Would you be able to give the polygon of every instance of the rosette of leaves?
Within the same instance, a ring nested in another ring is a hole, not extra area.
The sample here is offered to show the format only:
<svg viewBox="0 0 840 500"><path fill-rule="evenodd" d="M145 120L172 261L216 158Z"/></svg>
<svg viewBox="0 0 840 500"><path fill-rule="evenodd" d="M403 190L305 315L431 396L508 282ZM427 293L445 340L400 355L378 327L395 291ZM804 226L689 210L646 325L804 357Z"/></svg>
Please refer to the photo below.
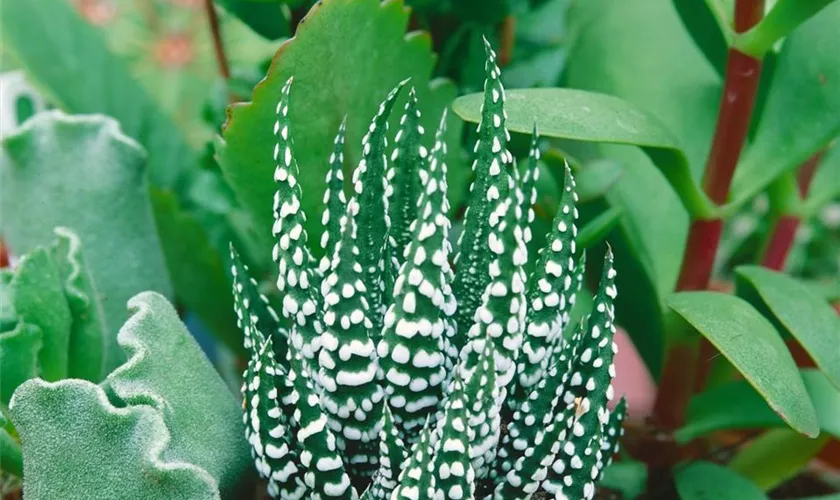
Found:
<svg viewBox="0 0 840 500"><path fill-rule="evenodd" d="M394 88L379 107L362 141L362 156L352 176L352 195L345 199L339 165L345 132L342 126L336 138L322 214L304 214L290 114L292 87L290 78L280 94L271 126L276 138L272 155L275 164L274 251L283 310L275 314L238 258L233 259L235 305L251 356L243 386L247 435L259 474L268 481L269 494L283 498L402 498L529 498L542 487L562 498L593 498L596 483L617 449L625 405L610 410L613 388L615 268L608 248L592 310L572 336L564 335L583 274L582 254L576 247L576 196L571 172L566 166L564 194L551 231L529 278L525 273L535 162L533 157L521 176L507 147L505 96L493 50L487 43L485 92L473 167L475 175L457 256L450 244L444 136L447 117L441 119L432 150L423 148L414 92L409 96L392 151L386 140L389 116L406 81ZM320 239L328 258L319 263L309 250L306 219L319 216L327 234ZM282 314L291 326L287 333L278 319Z"/></svg>

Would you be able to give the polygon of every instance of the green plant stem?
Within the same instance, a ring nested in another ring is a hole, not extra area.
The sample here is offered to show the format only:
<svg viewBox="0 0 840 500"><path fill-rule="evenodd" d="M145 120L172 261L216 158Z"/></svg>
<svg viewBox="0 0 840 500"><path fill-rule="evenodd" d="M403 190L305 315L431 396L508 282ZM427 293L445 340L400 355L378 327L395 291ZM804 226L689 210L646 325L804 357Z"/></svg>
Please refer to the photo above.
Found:
<svg viewBox="0 0 840 500"><path fill-rule="evenodd" d="M717 123L704 175L703 186L710 199L719 206L726 202L732 180L748 131L759 83L762 61L730 47L727 59L727 64ZM683 423L687 404L695 385L698 364L697 343L693 341L685 341L684 337L669 348L661 380L667 382L660 387L654 406L654 416L657 423L667 429L676 429ZM723 223L722 219L695 219L691 223L681 270L676 289L680 291L707 289L720 240ZM737 0L735 7L734 27L737 33L746 32L761 20L764 8L764 0Z"/></svg>
<svg viewBox="0 0 840 500"><path fill-rule="evenodd" d="M767 242L764 247L762 259L762 265L770 269L780 271L784 268L789 252L793 245L796 233L801 221L800 215L791 213L782 213L776 219ZM824 152L820 151L805 162L800 168L797 175L798 194L799 198L804 200L807 195L812 180Z"/></svg>

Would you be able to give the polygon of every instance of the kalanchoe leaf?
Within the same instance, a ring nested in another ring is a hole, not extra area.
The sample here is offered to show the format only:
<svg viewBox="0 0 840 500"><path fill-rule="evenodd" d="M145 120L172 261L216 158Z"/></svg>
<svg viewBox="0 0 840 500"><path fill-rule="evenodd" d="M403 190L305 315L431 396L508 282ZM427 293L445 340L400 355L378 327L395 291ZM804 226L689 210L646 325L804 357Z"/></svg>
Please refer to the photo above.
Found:
<svg viewBox="0 0 840 500"><path fill-rule="evenodd" d="M458 242L458 254L455 259L456 274L453 289L459 300L457 318L459 336L455 347L460 350L467 341L466 334L474 321L474 314L482 300L475 290L484 290L490 280L487 270L491 259L491 250L487 247L488 221L493 208L498 200L488 196L491 188L502 189L507 185L507 171L512 162L512 155L506 148L509 135L505 127L506 114L504 110L505 93L500 78L500 71L496 63L496 55L485 38L487 60L485 66L487 76L484 89L484 99L478 131L479 137L475 149L476 157L472 167L475 177L470 189L470 202L464 216L464 228Z"/></svg>
<svg viewBox="0 0 840 500"><path fill-rule="evenodd" d="M432 469L433 451L431 443L432 426L426 425L419 439L411 449L411 455L404 469L399 477L399 483L392 496L391 500L399 500L438 499L435 494L436 482L436 475Z"/></svg>
<svg viewBox="0 0 840 500"><path fill-rule="evenodd" d="M344 176L343 171L346 118L342 122L334 141L334 149L329 158L329 169L326 175L326 183L327 187L323 197L324 209L321 220L324 230L321 237L320 244L325 254L320 261L319 272L323 275L328 272L335 247L341 236L341 219L346 212L346 197L344 191Z"/></svg>
<svg viewBox="0 0 840 500"><path fill-rule="evenodd" d="M292 438L289 422L279 407L277 384L283 386L282 380L276 380L286 375L281 367L275 362L271 338L264 338L256 328L251 315L244 319L253 342L248 366L243 376L244 380L242 387L245 430L245 436L251 446L251 453L260 477L268 480L268 492L272 497L292 500L303 498L307 490L303 480L303 471L299 467L299 457Z"/></svg>
<svg viewBox="0 0 840 500"><path fill-rule="evenodd" d="M384 297L386 289L390 289L390 284L385 280L393 274L385 272L385 264L390 261L390 247L386 241L390 225L386 192L387 181L385 177L388 161L386 152L387 142L388 119L398 94L407 82L407 79L393 89L381 104L362 141L363 152L361 161L353 173L353 182L355 205L348 207L348 214L353 218L359 232L359 240L357 244L360 252L358 260L363 270L363 279L366 289L365 295L370 307L373 337L377 341L382 327L382 319L386 306Z"/></svg>
<svg viewBox="0 0 840 500"><path fill-rule="evenodd" d="M475 492L475 474L470 459L470 448L475 434L473 429L468 424L467 406L471 404L460 376L456 374L452 384L452 389L444 411L443 420L436 431L438 434L434 449L433 474L438 478L436 482L436 491L439 498L458 499L473 499Z"/></svg>
<svg viewBox="0 0 840 500"><path fill-rule="evenodd" d="M369 333L374 328L370 316L374 314L366 298L367 289L363 277L360 250L356 243L359 238L355 221L347 215L342 223L344 227L341 241L336 246L331 267L332 271L322 284L325 306L323 318L325 329L321 337L322 348L319 354L319 378L323 391L321 404L330 416L330 428L339 435L338 445L353 468L371 473L375 470L377 459L376 446L384 392L377 379L377 362L374 344ZM348 206L348 213L358 209L357 198L352 198Z"/></svg>
<svg viewBox="0 0 840 500"><path fill-rule="evenodd" d="M289 359L290 369L287 377L282 380L292 391L288 399L296 405L293 419L297 431L295 436L301 449L300 454L301 463L306 469L304 480L306 486L313 490L313 495L319 495L323 498L356 499L358 495L352 486L337 447L336 437L328 427L328 419L321 407L317 391L312 383L310 374L306 370L300 348L295 342L291 342L289 348ZM294 340L301 338L293 333L290 337Z"/></svg>
<svg viewBox="0 0 840 500"><path fill-rule="evenodd" d="M415 89L412 87L410 91L395 139L395 147L392 153L387 174L388 188L387 195L390 220L389 239L391 247L391 256L397 261L396 270L400 267L405 259L405 251L412 239L412 231L410 226L417 214L418 202L421 192L421 183L420 172L423 168L427 155L427 150L422 144L424 130L420 123L420 116Z"/></svg>
<svg viewBox="0 0 840 500"><path fill-rule="evenodd" d="M406 261L402 264L394 289L393 300L385 316L383 334L377 348L381 367L386 381L386 391L401 437L410 444L417 440L417 432L440 401L445 373L445 335L451 325L447 321L454 312L454 302L450 301L451 291L451 272L448 260L450 252L448 211L444 135L446 118L444 113L429 161L428 169L420 172L422 193L415 211L419 211L416 219L411 225L411 239L406 251Z"/></svg>
<svg viewBox="0 0 840 500"><path fill-rule="evenodd" d="M620 437L624 435L623 421L625 420L627 412L627 404L626 400L623 396L610 414L609 422L603 426L601 440L601 460L598 464L598 476L595 480L596 483L603 475L605 470L612 462L613 458L619 451L619 443Z"/></svg>
<svg viewBox="0 0 840 500"><path fill-rule="evenodd" d="M408 452L404 442L400 437L389 405L385 404L383 410L379 446L380 453L379 468L373 477L373 481L363 497L369 500L385 500L390 499L392 492L396 487L399 476L408 457Z"/></svg>
<svg viewBox="0 0 840 500"><path fill-rule="evenodd" d="M231 259L231 273L233 280L234 307L237 317L237 323L243 334L243 342L246 349L252 349L254 341L252 331L257 330L263 337L272 339L275 360L285 361L288 343L288 332L280 326L279 317L269 302L267 297L260 293L258 284L255 279L250 276L248 266L243 263L235 247L231 243L230 247ZM254 316L252 320L249 316Z"/></svg>
<svg viewBox="0 0 840 500"><path fill-rule="evenodd" d="M517 362L517 375L511 395L506 401L511 411L516 410L545 371L552 343L559 338L569 319L569 313L580 285L582 274L576 275L578 270L574 262L577 212L573 177L567 163L565 169L564 190L558 211L534 272L529 281L527 318L522 347ZM581 274L584 266L580 266Z"/></svg>
<svg viewBox="0 0 840 500"><path fill-rule="evenodd" d="M276 111L274 130L276 142L273 155L276 167L274 177L277 187L274 199L274 210L275 222L272 232L276 239L273 251L273 258L278 267L277 287L283 298L282 314L296 323L295 332L301 336L301 352L307 369L314 373L317 368L317 352L320 348L319 337L322 331L322 325L317 313L320 309L321 299L316 283L315 271L312 266L313 258L307 245L306 216L301 209L301 187L297 180L299 169L293 150L293 143L288 111L292 78L283 87Z"/></svg>
<svg viewBox="0 0 840 500"><path fill-rule="evenodd" d="M614 301L616 293L612 251L607 249L601 280L594 301L594 308L589 319L589 329L583 339L576 355L563 402L567 404L575 403L575 418L572 434L554 463L543 488L554 494L560 493L572 498L591 499L594 495L594 481L600 474L598 464L601 460L601 431L603 426L609 422L610 413L606 405L613 397L612 380L615 374L613 360L617 347L613 339L615 333L614 318Z"/></svg>

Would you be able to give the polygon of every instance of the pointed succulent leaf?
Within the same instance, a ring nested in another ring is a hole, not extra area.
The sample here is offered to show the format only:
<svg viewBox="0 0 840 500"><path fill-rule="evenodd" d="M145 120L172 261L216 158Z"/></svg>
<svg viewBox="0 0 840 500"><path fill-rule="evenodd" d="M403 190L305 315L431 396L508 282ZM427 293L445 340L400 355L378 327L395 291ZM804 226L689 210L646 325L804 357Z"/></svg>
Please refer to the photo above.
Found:
<svg viewBox="0 0 840 500"><path fill-rule="evenodd" d="M624 433L623 423L626 417L627 411L627 404L626 400L623 396L610 414L609 422L603 426L601 440L601 463L598 464L598 477L594 480L597 482L603 475L605 470L612 462L614 456L619 452L620 440Z"/></svg>
<svg viewBox="0 0 840 500"><path fill-rule="evenodd" d="M464 216L464 228L458 240L458 254L455 259L456 274L453 289L459 300L457 318L459 336L455 347L460 350L467 342L466 333L473 324L475 312L483 300L476 290L484 290L490 281L488 270L492 254L487 245L489 229L488 223L501 191L507 189L508 167L513 161L511 153L507 149L508 133L505 128L504 91L500 78L500 71L496 63L496 55L485 39L487 59L485 65L486 74L481 119L478 128L479 137L475 147L476 156L472 168L476 176L470 188L469 204Z"/></svg>
<svg viewBox="0 0 840 500"><path fill-rule="evenodd" d="M523 229L523 238L526 244L530 242L532 238L531 226L535 218L534 206L537 200L537 191L536 187L539 179L539 173L538 162L540 158L539 137L536 125L535 124L532 136L532 140L529 152L529 156L524 171L521 175L521 190L523 195L523 199L521 209L522 219L520 223Z"/></svg>
<svg viewBox="0 0 840 500"><path fill-rule="evenodd" d="M248 266L242 262L239 254L231 243L230 247L231 259L231 273L233 280L234 309L238 318L237 323L243 334L243 341L245 349L251 349L255 343L251 331L256 330L264 337L271 339L274 351L274 359L285 361L288 342L288 332L280 326L279 317L265 295L259 292L259 286L255 279L250 276Z"/></svg>
<svg viewBox="0 0 840 500"><path fill-rule="evenodd" d="M334 141L334 149L329 158L329 169L326 175L326 183L327 187L323 197L324 209L322 214L321 223L324 229L321 237L320 244L324 252L319 265L319 272L323 275L328 272L335 247L341 236L341 219L346 212L346 197L344 191L344 176L343 171L346 118L342 122Z"/></svg>
<svg viewBox="0 0 840 500"><path fill-rule="evenodd" d="M397 481L405 463L408 458L408 452L395 424L389 404L385 404L382 417L382 426L380 432L379 448L380 452L379 467L370 486L363 497L372 500L389 500L397 485Z"/></svg>
<svg viewBox="0 0 840 500"><path fill-rule="evenodd" d="M415 89L412 87L410 91L395 139L395 145L387 173L388 187L387 195L390 220L389 240L393 257L397 259L397 270L405 259L404 253L412 239L411 224L416 217L421 189L420 171L423 167L428 152L422 144L424 130L420 122L420 116Z"/></svg>
<svg viewBox="0 0 840 500"><path fill-rule="evenodd" d="M449 228L445 158L446 148L443 139L445 131L445 113L429 160L428 169L419 171L418 178L422 177L422 193L415 211L419 211L416 219L411 225L411 239L393 291L393 300L385 315L383 333L377 347L380 365L386 381L386 391L401 436L409 444L416 442L417 432L440 401L445 373L445 336L452 325L448 321L454 310L454 304L451 300L451 271L449 265L450 244L448 240Z"/></svg>
<svg viewBox="0 0 840 500"><path fill-rule="evenodd" d="M318 394L305 367L299 346L291 341L288 354L290 367L288 375L283 381L292 391L286 402L296 404L293 419L300 450L300 462L306 470L304 481L307 487L311 489L314 497L354 500L358 496L351 483L338 449L336 437L329 429L327 416L322 409ZM292 332L291 339L300 339L298 335Z"/></svg>
<svg viewBox="0 0 840 500"><path fill-rule="evenodd" d="M475 492L475 474L470 459L470 449L474 436L474 431L468 424L468 416L467 409L469 402L463 382L457 373L452 383L451 394L446 404L442 420L437 430L438 435L434 450L433 472L436 477L436 492L441 498L454 499L473 499Z"/></svg>
<svg viewBox="0 0 840 500"><path fill-rule="evenodd" d="M555 461L544 485L545 489L554 494L562 493L569 498L579 498L589 500L593 498L595 480L600 474L598 464L601 460L601 429L609 422L610 414L606 404L613 398L612 380L615 374L613 360L617 347L613 339L615 333L614 318L614 300L616 296L615 275L612 251L607 249L599 288L594 300L594 307L589 319L589 327L576 354L563 403L575 403L575 418L572 435Z"/></svg>
<svg viewBox="0 0 840 500"><path fill-rule="evenodd" d="M434 500L443 499L435 494L436 482L436 475L432 469L433 451L431 445L432 426L426 426L421 434L420 438L411 449L411 455L404 469L399 477L399 483L392 496L392 500L413 500L424 499Z"/></svg>
<svg viewBox="0 0 840 500"><path fill-rule="evenodd" d="M360 252L358 260L363 270L363 280L367 290L365 296L369 304L372 315L374 338L378 340L385 308L385 290L390 288L390 283L385 282L388 276L394 277L392 273L386 273L386 262L390 263L390 246L387 241L390 222L386 193L387 181L385 177L388 168L387 143L388 119L399 93L407 82L407 79L392 90L380 105L362 141L362 158L353 173L353 183L355 204L348 208L348 213L354 220L359 236L357 243Z"/></svg>
<svg viewBox="0 0 840 500"><path fill-rule="evenodd" d="M303 473L298 464L299 457L291 436L292 429L280 408L276 385L283 385L282 380L277 380L286 375L275 361L271 338L264 338L257 329L250 316L245 318L253 340L253 345L242 387L245 428L245 436L250 445L256 469L260 476L268 481L268 492L272 497L292 500L303 498L307 490L303 480Z"/></svg>
<svg viewBox="0 0 840 500"><path fill-rule="evenodd" d="M564 189L558 211L534 272L529 281L528 296L528 308L523 343L517 362L517 375L511 396L507 401L509 408L515 411L529 393L531 387L539 381L545 369L552 343L559 337L569 320L569 313L579 286L576 274L577 268L574 261L577 211L575 205L576 197L571 170L566 163Z"/></svg>
<svg viewBox="0 0 840 500"><path fill-rule="evenodd" d="M499 387L496 382L495 357L495 343L487 336L471 340L462 352L461 363L458 368L466 386L466 392L469 396L468 416L469 426L475 433L470 450L470 457L477 480L486 476L496 455L496 447L500 434L500 416L498 403L499 395ZM467 352L480 352L479 356L473 361Z"/></svg>
<svg viewBox="0 0 840 500"><path fill-rule="evenodd" d="M523 455L528 455L543 440L548 426L559 422L558 416L563 410L562 399L578 344L583 336L585 322L581 321L569 341L553 348L547 369L538 383L531 387L527 398L512 415L499 451L499 455L493 475L494 482L500 483L503 479L511 484L503 490L512 495L514 490L523 491L530 488L525 486L532 479L521 475L534 473L532 464L525 468L521 459ZM558 435L563 425L557 428Z"/></svg>
<svg viewBox="0 0 840 500"><path fill-rule="evenodd" d="M367 289L365 284L355 221L349 217L344 217L342 239L336 246L330 274L321 285L325 306L323 318L325 329L321 337L322 348L319 354L319 379L323 389L321 405L330 416L330 428L337 433L340 448L352 467L373 472L377 459L375 442L378 437L384 392L377 379L377 362L374 344L369 333L374 326L370 318L373 313L366 298ZM349 210L356 210L358 201L354 197L348 206Z"/></svg>
<svg viewBox="0 0 840 500"><path fill-rule="evenodd" d="M292 83L291 77L281 91L281 96L276 108L274 159L275 167L274 177L277 188L274 199L274 214L275 220L272 232L276 239L273 251L273 258L278 267L277 287L283 298L282 314L296 323L295 330L302 338L301 353L308 370L317 370L317 352L320 348L319 339L323 327L317 313L320 309L321 299L316 283L311 254L307 244L306 215L301 209L301 186L297 180L299 169L293 150L292 132L290 128L289 111L290 90Z"/></svg>

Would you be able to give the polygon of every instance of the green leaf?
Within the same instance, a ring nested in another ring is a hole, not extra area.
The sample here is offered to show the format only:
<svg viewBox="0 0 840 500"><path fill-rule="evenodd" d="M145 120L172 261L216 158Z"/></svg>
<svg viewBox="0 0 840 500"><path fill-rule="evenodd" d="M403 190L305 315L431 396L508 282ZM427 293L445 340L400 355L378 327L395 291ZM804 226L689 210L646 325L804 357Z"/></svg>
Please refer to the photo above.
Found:
<svg viewBox="0 0 840 500"><path fill-rule="evenodd" d="M103 377L103 352L106 335L102 308L86 261L83 255L82 245L77 235L66 228L60 227L55 229L56 240L51 246L51 251L63 285L63 290L71 316L71 325L68 350L68 377L85 379L98 383Z"/></svg>
<svg viewBox="0 0 840 500"><path fill-rule="evenodd" d="M819 434L819 424L815 410L794 362L783 341L770 322L744 300L733 296L712 292L682 292L671 295L667 300L668 305L692 327L709 340L719 352L723 354L779 415L794 429L811 437Z"/></svg>
<svg viewBox="0 0 840 500"><path fill-rule="evenodd" d="M281 46L265 79L254 89L253 102L232 106L224 133L226 143L220 150L221 167L238 198L253 217L257 228L266 228L266 236L262 243L268 249L272 248L267 231L272 225L272 200L274 185L266 180L271 178L275 165L271 155L276 141L273 132L275 109L282 87L289 77L294 76L294 101L300 104L290 109L291 129L295 131L296 158L301 167L302 211L309 214L320 213L321 201L334 135L343 119L347 116L345 156L345 167L356 167L361 156L361 139L380 102L395 85L407 77L412 77L411 85L416 87L422 114L421 125L427 130L435 130L442 111L456 94L452 83L440 80L428 81L434 64L430 36L416 33L405 35L409 15L400 2L392 1L381 4L376 0L324 0L309 13L299 26L295 37ZM461 128L454 117L450 123L448 139L457 145ZM309 217L305 230L313 236L321 233L318 217ZM394 114L391 124L395 125L400 117ZM430 149L431 137L425 145Z"/></svg>
<svg viewBox="0 0 840 500"><path fill-rule="evenodd" d="M736 289L738 294L769 314L764 314L775 320L781 330L787 332L797 340L834 385L840 389L840 351L837 347L837 335L840 330L840 317L827 302L810 288L789 276L757 266L742 266L736 269Z"/></svg>
<svg viewBox="0 0 840 500"><path fill-rule="evenodd" d="M719 0L673 0L674 5L687 31L713 68L723 77L725 71L727 55L730 43L733 36L731 16L734 11L732 3Z"/></svg>
<svg viewBox="0 0 840 500"><path fill-rule="evenodd" d="M840 49L840 39L836 35L836 28L840 23L840 3L835 2L818 15L804 24L787 38L777 58L776 67L764 110L753 142L745 152L734 177L727 211L733 211L764 189L778 176L799 166L840 134L840 61L836 56Z"/></svg>
<svg viewBox="0 0 840 500"><path fill-rule="evenodd" d="M620 461L612 464L604 470L604 474L600 482L600 486L615 490L620 491L625 499L632 500L638 497L645 491L648 477L648 472L647 467L643 462L629 461Z"/></svg>
<svg viewBox="0 0 840 500"><path fill-rule="evenodd" d="M824 155L818 165L817 170L812 180L808 196L802 208L802 213L803 219L807 219L816 215L822 208L833 200L840 198L840 183L836 181L840 178L840 145L835 143Z"/></svg>
<svg viewBox="0 0 840 500"><path fill-rule="evenodd" d="M27 382L16 391L10 406L12 417L23 442L25 483L24 494L27 498L113 498L115 490L140 498L215 498L232 496L238 483L248 476L250 461L239 408L235 399L164 297L147 291L131 299L129 307L133 314L119 332L119 341L130 359L108 376L102 388L85 381L72 380L50 383L37 379Z"/></svg>
<svg viewBox="0 0 840 500"><path fill-rule="evenodd" d="M77 234L84 245L86 256L104 314L105 331L115 332L126 318L125 303L139 291L152 290L171 295L171 289L152 214L144 174L145 155L138 144L123 134L114 120L99 116L71 117L55 111L35 115L15 134L4 138L0 168L0 208L5 213L14 213L16 217L4 220L4 238L14 253L22 254L40 244L45 244L53 240L53 228L60 226L68 227ZM123 358L113 335L105 341L104 364L107 371L119 364Z"/></svg>
<svg viewBox="0 0 840 500"><path fill-rule="evenodd" d="M622 176L624 171L621 164L612 160L604 159L600 159L587 164L577 172L575 176L578 194L580 203L585 203L604 196L613 188Z"/></svg>
<svg viewBox="0 0 840 500"><path fill-rule="evenodd" d="M787 428L788 426L767 404L764 400L747 382L740 380L723 385L695 396L689 404L686 424L674 434L678 442L683 443L717 430L732 429L775 428ZM835 437L840 437L840 421L836 418L840 411L840 392L826 378L821 372L811 369L801 370L801 375L807 391L814 404L821 430Z"/></svg>
<svg viewBox="0 0 840 500"><path fill-rule="evenodd" d="M292 35L291 13L288 4L296 2L281 0L216 0L219 4L246 24L257 33L270 40L275 40Z"/></svg>
<svg viewBox="0 0 840 500"><path fill-rule="evenodd" d="M54 260L46 248L40 247L24 256L10 285L9 291L21 324L33 325L38 332L38 340L33 339L31 331L21 330L18 338L19 346L29 350L33 347L34 342L41 343L41 348L38 352L38 372L44 379L54 381L68 376L68 351L72 318L64 293L60 276ZM10 353L12 360L16 358L13 349ZM25 365L28 357L24 356L23 360Z"/></svg>
<svg viewBox="0 0 840 500"><path fill-rule="evenodd" d="M199 223L193 215L181 209L172 193L152 188L150 195L152 205L157 216L157 230L162 241L167 242L162 247L166 260L169 275L181 301L201 318L204 325L214 332L215 336L234 352L244 353L241 331L237 328L229 282L223 261L212 245Z"/></svg>
<svg viewBox="0 0 840 500"><path fill-rule="evenodd" d="M148 168L151 181L160 186L175 188L185 172L195 166L196 158L178 129L130 74L125 60L109 52L102 32L84 20L69 3L63 0L34 0L27 2L11 1L0 4L0 23L4 50L8 50L21 64L30 82L39 89L52 104L70 113L100 113L117 118L125 134L141 143L150 153ZM45 24L42 19L51 19Z"/></svg>
<svg viewBox="0 0 840 500"><path fill-rule="evenodd" d="M768 491L791 478L803 470L812 459L816 456L829 440L829 436L822 436L816 439L811 439L788 429L774 429L765 433L737 452L728 465L734 471L749 479L763 490ZM783 454L778 452L784 450Z"/></svg>
<svg viewBox="0 0 840 500"><path fill-rule="evenodd" d="M568 86L614 95L656 116L680 142L696 180L700 178L714 128L720 96L720 77L708 64L685 30L673 5L664 1L615 2L607 0L590 0L570 4L569 29L573 34L565 79ZM658 377L665 338L663 319L664 296L673 290L678 276L687 235L688 219L678 198L648 157L636 148L594 144L584 162L603 157L620 162L624 172L621 179L606 196L609 203L624 210L619 232L610 239L621 272L617 278L617 287L622 290L635 290L632 294L620 293L616 302L617 321L628 331L653 375Z"/></svg>
<svg viewBox="0 0 840 500"><path fill-rule="evenodd" d="M605 211L593 219L583 226L578 236L579 248L586 249L605 238L608 233L618 224L623 214L623 209L614 207Z"/></svg>
<svg viewBox="0 0 840 500"><path fill-rule="evenodd" d="M10 424L4 415L0 411L0 469L4 472L18 477L22 477L23 471L21 447L17 440L8 433L7 428Z"/></svg>
<svg viewBox="0 0 840 500"><path fill-rule="evenodd" d="M675 476L677 490L682 500L706 500L710 499L723 500L767 500L766 495L756 486L745 478L725 467L707 462L694 462L677 472Z"/></svg>
<svg viewBox="0 0 840 500"><path fill-rule="evenodd" d="M506 92L507 127L511 132L530 133L535 123L543 136L580 141L632 145L638 146L647 153L679 195L687 211L693 215L706 217L715 212L711 202L692 177L687 158L681 149L677 140L658 119L630 103L609 95L566 88L548 88L544 89L513 89ZM457 98L452 109L465 120L476 123L480 122L483 93L477 93Z"/></svg>
<svg viewBox="0 0 840 500"><path fill-rule="evenodd" d="M830 4L834 0L777 0L768 14L755 26L745 33L739 34L735 37L733 46L740 51L756 58L760 59L772 48L775 43L785 37L796 28Z"/></svg>

